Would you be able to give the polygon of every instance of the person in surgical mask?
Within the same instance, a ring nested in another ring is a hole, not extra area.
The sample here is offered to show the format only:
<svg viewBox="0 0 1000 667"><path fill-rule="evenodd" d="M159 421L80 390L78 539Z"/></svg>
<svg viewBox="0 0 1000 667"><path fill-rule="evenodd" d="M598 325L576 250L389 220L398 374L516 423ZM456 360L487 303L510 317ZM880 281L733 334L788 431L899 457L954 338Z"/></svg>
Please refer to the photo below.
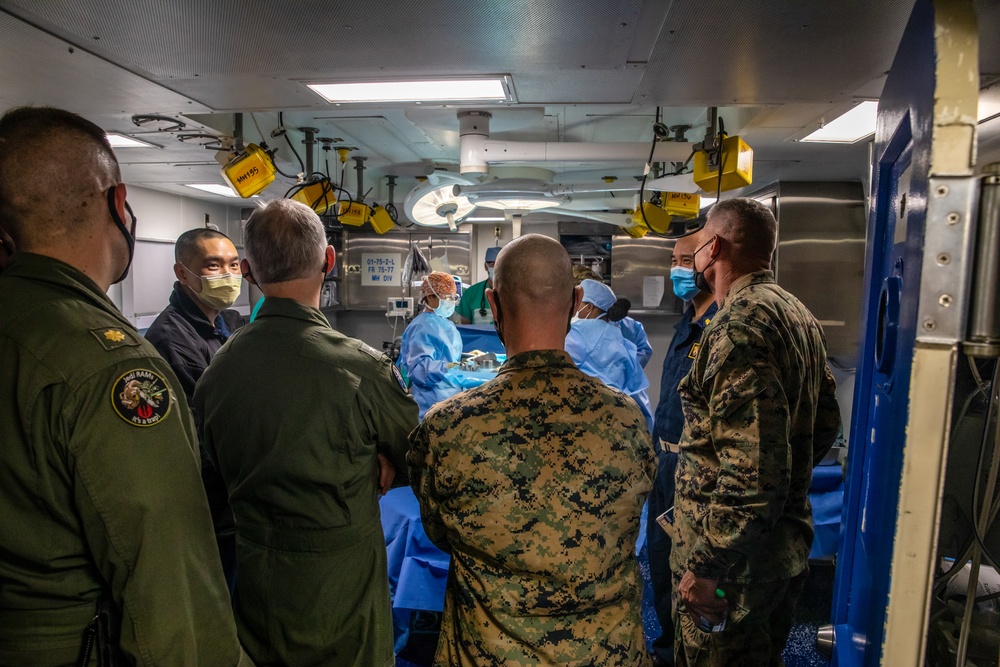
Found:
<svg viewBox="0 0 1000 667"><path fill-rule="evenodd" d="M243 318L237 311L230 309L240 294L242 277L239 266L240 259L234 244L226 235L212 229L200 228L187 231L180 235L175 244L174 274L177 279L167 305L146 332L146 337L169 363L180 380L182 388L189 401L193 394L195 385L216 352L235 330L243 326Z"/></svg>
<svg viewBox="0 0 1000 667"><path fill-rule="evenodd" d="M643 326L640 322L629 316L625 316L616 323L626 340L631 342L637 347L637 359L644 369L652 355L652 349L649 343L647 335ZM603 282L603 278L593 270L582 265L574 265L573 272L575 284L580 285L585 278Z"/></svg>
<svg viewBox="0 0 1000 667"><path fill-rule="evenodd" d="M673 507L675 474L679 450L678 445L684 422L681 401L677 391L678 384L687 374L696 355L703 331L716 313L717 305L711 293L700 289L695 282L694 255L697 250L695 233L677 239L672 254L670 276L675 295L685 303L685 312L675 326L675 331L664 360L660 385L660 395L655 414L653 440L658 459L658 469L653 488L648 498L649 507L646 535L655 610L662 632L652 643L655 664L673 664L674 629L671 614L671 573L669 567L671 541L655 519Z"/></svg>
<svg viewBox="0 0 1000 667"><path fill-rule="evenodd" d="M150 326L145 335L176 374L189 405L193 396L195 386L214 356L231 334L244 325L244 319L237 311L230 308L239 296L241 288L240 258L232 241L223 233L207 228L199 228L184 232L176 240L174 272L177 281L169 298L169 303ZM235 529L224 483L210 462L203 456L202 473L227 582L232 593L235 583Z"/></svg>
<svg viewBox="0 0 1000 667"><path fill-rule="evenodd" d="M456 310L461 324L484 324L488 325L493 323L493 316L485 295L485 290L493 287L493 278L495 262L501 248L497 246L486 248L485 255L484 268L486 272L486 279L474 284L464 291Z"/></svg>
<svg viewBox="0 0 1000 667"><path fill-rule="evenodd" d="M566 339L566 351L580 370L629 395L637 403L646 419L650 432L653 425L653 417L647 392L649 383L638 359L638 353L635 344L625 338L617 323L627 316L630 303L626 298L619 299L605 283L586 278L581 283L583 294L581 305L571 320L571 327Z"/></svg>
<svg viewBox="0 0 1000 667"><path fill-rule="evenodd" d="M460 362L463 347L461 337L454 323L449 319L454 314L457 301L457 288L453 276L442 272L432 272L425 277L421 287L423 310L409 325L403 333L397 365L411 385L413 397L418 404L420 420L431 406L450 397L464 389L461 372L457 367Z"/></svg>

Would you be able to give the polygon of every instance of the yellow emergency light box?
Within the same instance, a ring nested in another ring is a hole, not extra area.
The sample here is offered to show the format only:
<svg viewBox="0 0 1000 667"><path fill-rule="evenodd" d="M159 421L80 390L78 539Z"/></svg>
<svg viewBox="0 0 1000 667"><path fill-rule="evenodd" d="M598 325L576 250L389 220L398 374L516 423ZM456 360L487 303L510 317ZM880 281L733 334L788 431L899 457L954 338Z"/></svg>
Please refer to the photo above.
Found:
<svg viewBox="0 0 1000 667"><path fill-rule="evenodd" d="M338 221L342 224L361 227L369 220L370 210L368 206L359 202L346 202L340 202L339 208Z"/></svg>
<svg viewBox="0 0 1000 667"><path fill-rule="evenodd" d="M293 194L291 198L310 207L318 214L323 214L328 209L337 203L337 199L336 194L328 181L323 180L313 183L301 188Z"/></svg>
<svg viewBox="0 0 1000 667"><path fill-rule="evenodd" d="M710 167L707 153L700 151L694 155L694 182L706 192L725 191L743 187L752 183L753 151L739 136L725 137L722 143L722 151L719 159L722 168L721 187L720 189L719 169Z"/></svg>
<svg viewBox="0 0 1000 667"><path fill-rule="evenodd" d="M371 214L369 220L374 231L379 234L383 234L390 230L396 225L386 209L375 204L371 209Z"/></svg>
<svg viewBox="0 0 1000 667"><path fill-rule="evenodd" d="M222 175L237 194L244 198L249 198L265 189L275 178L276 170L271 156L264 150L256 144L248 144L245 150L232 158L222 168Z"/></svg>
<svg viewBox="0 0 1000 667"><path fill-rule="evenodd" d="M659 234L666 234L671 223L671 215L661 207L649 202L643 202L641 211L637 209L632 215L632 219L636 226L640 225L645 229L649 229ZM642 235L646 235L644 230Z"/></svg>
<svg viewBox="0 0 1000 667"><path fill-rule="evenodd" d="M700 210L700 195L696 194L673 192L664 192L661 196L663 208L669 215L684 218L696 218Z"/></svg>
<svg viewBox="0 0 1000 667"><path fill-rule="evenodd" d="M620 230L632 238L642 238L648 233L649 229L639 212L633 210L632 215L632 219L633 225L629 227L621 226Z"/></svg>

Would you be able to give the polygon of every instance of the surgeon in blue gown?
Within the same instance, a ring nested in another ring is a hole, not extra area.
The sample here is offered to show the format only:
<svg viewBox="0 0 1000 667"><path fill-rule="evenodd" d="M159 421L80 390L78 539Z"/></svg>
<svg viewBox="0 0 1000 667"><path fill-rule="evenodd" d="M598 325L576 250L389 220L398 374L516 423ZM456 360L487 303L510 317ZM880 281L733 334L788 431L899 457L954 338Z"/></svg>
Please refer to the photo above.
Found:
<svg viewBox="0 0 1000 667"><path fill-rule="evenodd" d="M648 341L647 335L642 324L633 318L626 316L616 323L626 340L631 342L637 347L637 359L641 367L645 367L652 355L652 349Z"/></svg>
<svg viewBox="0 0 1000 667"><path fill-rule="evenodd" d="M463 346L460 335L454 323L448 319L454 312L457 301L457 288L451 275L441 272L432 272L425 277L421 287L423 310L410 324L403 333L399 358L397 364L411 384L413 396L418 405L420 420L432 405L482 381L471 384L459 368Z"/></svg>
<svg viewBox="0 0 1000 667"><path fill-rule="evenodd" d="M581 281L584 292L581 306L574 317L566 341L566 351L580 370L629 395L636 401L646 418L648 428L652 431L653 419L647 391L649 384L638 358L636 345L625 338L616 323L626 316L630 305L627 299L619 299L607 285L591 279Z"/></svg>
<svg viewBox="0 0 1000 667"><path fill-rule="evenodd" d="M648 337L642 324L628 315L615 323L622 332L625 339L634 343L637 349L637 357L641 367L645 368L652 355L652 349L648 341ZM590 279L603 283L601 276L590 268L578 264L573 266L573 273L575 285L581 285L583 280Z"/></svg>

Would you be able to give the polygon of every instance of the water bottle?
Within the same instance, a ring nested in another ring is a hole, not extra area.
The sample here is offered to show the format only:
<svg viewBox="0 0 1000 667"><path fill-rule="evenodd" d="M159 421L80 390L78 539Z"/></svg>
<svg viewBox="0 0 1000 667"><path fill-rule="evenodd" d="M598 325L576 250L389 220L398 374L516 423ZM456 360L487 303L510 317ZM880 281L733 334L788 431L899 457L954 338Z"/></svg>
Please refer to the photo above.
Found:
<svg viewBox="0 0 1000 667"><path fill-rule="evenodd" d="M707 633L715 633L723 631L725 629L727 620L727 615L724 613L718 623L714 623L709 619L704 616L700 617L697 625L700 630ZM715 594L717 599L725 599L725 592L722 590L717 588Z"/></svg>

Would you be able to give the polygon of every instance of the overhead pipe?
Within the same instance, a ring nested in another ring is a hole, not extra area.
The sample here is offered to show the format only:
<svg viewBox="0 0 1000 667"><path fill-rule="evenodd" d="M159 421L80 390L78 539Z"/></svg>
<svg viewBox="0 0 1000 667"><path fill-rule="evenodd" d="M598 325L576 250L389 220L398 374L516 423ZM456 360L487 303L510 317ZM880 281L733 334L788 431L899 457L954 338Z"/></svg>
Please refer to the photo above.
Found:
<svg viewBox="0 0 1000 667"><path fill-rule="evenodd" d="M364 177L363 175L366 168L364 164L368 157L360 156L352 156L352 159L356 162L354 168L357 173L357 197L356 201L363 202L364 196Z"/></svg>
<svg viewBox="0 0 1000 667"><path fill-rule="evenodd" d="M300 130L304 133L305 157L305 162L304 167L306 180L309 180L314 171L314 147L316 143L316 138L317 128L309 127L301 127Z"/></svg>
<svg viewBox="0 0 1000 667"><path fill-rule="evenodd" d="M496 141L489 138L490 112L473 110L458 112L460 139L460 173L487 173L490 164L517 162L559 162L566 161L633 162L644 163L649 156L650 144L646 142L611 142L599 143L577 142L542 142ZM692 151L692 142L656 142L653 153L653 162L670 162L687 160Z"/></svg>

